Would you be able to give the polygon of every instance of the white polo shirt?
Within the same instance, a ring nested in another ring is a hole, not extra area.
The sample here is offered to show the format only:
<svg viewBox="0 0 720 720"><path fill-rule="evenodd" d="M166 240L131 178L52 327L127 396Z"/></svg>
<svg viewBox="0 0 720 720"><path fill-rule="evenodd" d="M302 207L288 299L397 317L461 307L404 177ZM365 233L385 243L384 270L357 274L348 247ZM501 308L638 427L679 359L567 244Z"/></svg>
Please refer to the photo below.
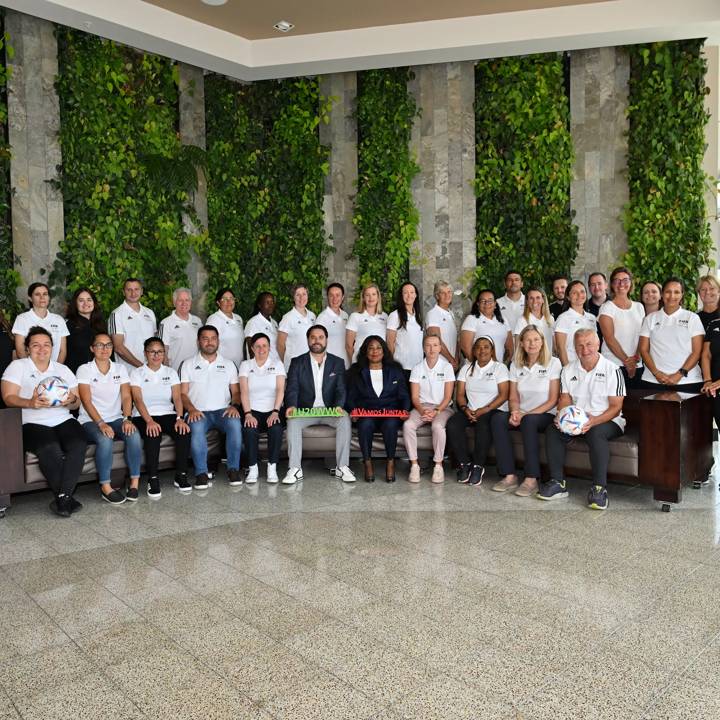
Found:
<svg viewBox="0 0 720 720"><path fill-rule="evenodd" d="M244 341L246 336L244 330L242 318L236 313L232 313L232 317L228 317L223 311L218 310L207 318L206 324L214 326L218 330L219 340L219 349L223 356L232 360L239 367L244 358ZM197 343L195 343L193 352L190 356L194 355L197 351Z"/></svg>
<svg viewBox="0 0 720 720"><path fill-rule="evenodd" d="M600 307L599 317L606 316L611 318L613 322L613 335L625 354L629 356L636 354L640 332L645 316L644 306L640 303L633 301L630 308L626 309L620 308L613 301L609 300ZM605 341L601 348L601 354L616 365L623 365L622 361L612 353Z"/></svg>
<svg viewBox="0 0 720 720"><path fill-rule="evenodd" d="M571 308L560 315L555 323L555 332L566 333L566 352L569 364L577 360L577 356L574 345L574 336L577 331L584 328L593 330L597 332L597 320L595 316L589 312L585 311L583 315Z"/></svg>
<svg viewBox="0 0 720 720"><path fill-rule="evenodd" d="M190 314L187 320L182 319L174 312L160 322L159 335L169 350L167 360L170 366L177 371L183 361L197 353L197 331L203 325L199 317Z"/></svg>
<svg viewBox="0 0 720 720"><path fill-rule="evenodd" d="M316 322L316 315L308 309L304 316L294 307L283 316L278 327L278 331L287 333L284 361L286 371L289 367L290 363L293 358L308 352L307 330Z"/></svg>
<svg viewBox="0 0 720 720"><path fill-rule="evenodd" d="M154 312L141 304L137 312L130 307L127 302L123 303L111 313L108 323L109 334L119 334L124 336L124 344L139 361L144 359L144 341L156 335L157 324ZM134 367L118 357L118 362L131 371Z"/></svg>
<svg viewBox="0 0 720 720"><path fill-rule="evenodd" d="M316 323L322 325L327 331L328 335L327 348L327 352L342 358L347 369L349 366L349 361L347 357L345 342L346 338L346 327L348 315L345 311L341 309L339 315L334 312L327 306L317 317Z"/></svg>
<svg viewBox="0 0 720 720"><path fill-rule="evenodd" d="M130 374L130 383L132 387L140 388L142 395L142 399L148 411L152 417L167 415L175 415L176 411L172 397L172 388L180 384L179 377L175 369L162 364L156 372L145 365L134 369ZM140 413L134 408L133 417L139 417Z"/></svg>
<svg viewBox="0 0 720 720"><path fill-rule="evenodd" d="M269 337L271 352L276 353L278 325L277 321L273 318L266 318L262 313L258 313L247 321L245 328L245 337L249 338L258 333L263 333Z"/></svg>
<svg viewBox="0 0 720 720"><path fill-rule="evenodd" d="M428 312L425 319L425 326L426 330L432 327L439 328L441 339L451 354L455 355L457 351L457 328L453 314L436 304Z"/></svg>
<svg viewBox="0 0 720 720"><path fill-rule="evenodd" d="M45 378L53 376L61 377L67 384L71 391L77 394L77 378L68 367L51 360L47 370L43 372L39 371L32 360L28 357L10 362L1 379L19 386L18 397L30 400L37 385ZM23 424L36 424L50 427L54 427L72 418L70 411L65 407L57 406L48 408L32 409L22 408L21 415Z"/></svg>
<svg viewBox="0 0 720 720"><path fill-rule="evenodd" d="M441 404L444 398L446 382L455 383L454 369L446 359L439 357L434 367L430 369L425 358L411 370L410 381L419 385L419 395L420 403L437 406Z"/></svg>
<svg viewBox="0 0 720 720"><path fill-rule="evenodd" d="M525 297L522 293L518 300L514 301L505 294L501 297L497 299L497 304L502 314L503 319L509 328L514 328L518 320L522 316L525 306Z"/></svg>
<svg viewBox="0 0 720 720"><path fill-rule="evenodd" d="M473 332L473 343L478 337L485 336L492 338L495 347L495 351L498 361L504 362L505 356L505 345L510 327L504 322L499 322L496 317L489 318L483 315L476 317L471 314L466 317L461 327L461 331L469 331Z"/></svg>
<svg viewBox="0 0 720 720"><path fill-rule="evenodd" d="M550 384L552 380L559 380L562 368L560 361L557 357L552 357L548 365L544 366L537 362L530 367L525 366L518 368L513 361L510 366L509 375L510 382L516 383L520 401L520 411L528 412L547 402L550 394ZM545 412L555 414L557 408L553 407Z"/></svg>
<svg viewBox="0 0 720 720"><path fill-rule="evenodd" d="M414 314L408 314L407 321L405 328L400 328L399 312L395 310L388 316L387 330L396 330L396 342L394 359L402 365L403 369L410 370L423 360L423 331Z"/></svg>
<svg viewBox="0 0 720 720"><path fill-rule="evenodd" d="M61 339L69 335L69 332L65 320L59 315L54 313L48 312L44 318L39 317L32 308L24 313L19 314L16 318L12 328L12 333L26 337L33 326L38 326L47 330L52 335L53 346L51 356L52 360L57 360L60 350Z"/></svg>
<svg viewBox="0 0 720 720"><path fill-rule="evenodd" d="M122 417L121 385L130 382L128 373L124 365L117 362L110 362L108 373L104 374L98 369L95 359L78 367L77 376L78 385L86 385L90 387L92 403L103 421L112 422ZM81 424L93 421L82 403L78 419Z"/></svg>
<svg viewBox="0 0 720 720"><path fill-rule="evenodd" d="M549 350L551 353L553 350L555 323L551 316L549 324L543 315L540 319L531 314L527 321L522 315L518 320L514 327L513 334L517 337L527 325L533 325L542 333Z"/></svg>
<svg viewBox="0 0 720 720"><path fill-rule="evenodd" d="M640 336L649 338L650 354L657 369L666 374L675 374L691 354L692 338L705 335L702 323L697 314L681 307L669 316L663 308L644 317L640 332ZM688 372L688 377L681 377L678 384L702 382L702 373L698 364ZM649 382L658 382L646 366L641 380Z"/></svg>
<svg viewBox="0 0 720 720"><path fill-rule="evenodd" d="M285 377L286 373L283 363L276 358L268 357L263 365L259 366L255 359L244 361L241 365L239 371L239 377L247 377L251 409L261 412L271 412L275 407L275 401L277 390L277 378Z"/></svg>
<svg viewBox="0 0 720 720"><path fill-rule="evenodd" d="M227 408L231 402L231 394L230 385L235 385L239 382L237 368L231 360L225 358L218 353L211 363L199 353L182 363L180 375L181 383L189 383L188 397L193 405L200 411L213 411Z"/></svg>
<svg viewBox="0 0 720 720"><path fill-rule="evenodd" d="M580 407L589 415L596 416L600 415L609 408L609 397L622 397L626 395L625 384L621 369L607 359L600 355L596 366L589 372L584 370L579 360L574 361L563 368L561 374L561 393L569 394L572 398L572 403ZM621 414L612 420L624 431L625 420Z"/></svg>
<svg viewBox="0 0 720 720"><path fill-rule="evenodd" d="M366 310L362 312L353 312L347 321L346 330L353 331L356 333L352 362L356 361L359 349L366 338L371 335L377 335L386 341L386 333L388 316L384 312L371 315Z"/></svg>
<svg viewBox="0 0 720 720"><path fill-rule="evenodd" d="M469 408L473 411L483 407L493 401L499 394L498 384L509 381L508 369L503 363L496 361L491 361L482 368L476 363L466 363L458 372L457 381L465 383L465 392ZM507 410L507 402L497 409Z"/></svg>

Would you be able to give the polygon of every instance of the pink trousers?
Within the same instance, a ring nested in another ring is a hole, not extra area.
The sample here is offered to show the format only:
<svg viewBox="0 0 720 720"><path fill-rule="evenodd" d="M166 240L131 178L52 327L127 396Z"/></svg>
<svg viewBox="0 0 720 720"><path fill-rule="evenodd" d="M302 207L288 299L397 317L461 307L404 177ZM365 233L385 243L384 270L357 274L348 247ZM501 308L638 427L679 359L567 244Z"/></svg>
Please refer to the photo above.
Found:
<svg viewBox="0 0 720 720"><path fill-rule="evenodd" d="M453 413L452 409L447 408L435 416L431 424L433 449L435 462L442 462L446 444L446 425ZM403 430L404 442L408 457L412 461L418 460L417 441L417 429L423 425L427 424L427 421L423 420L420 413L416 409L412 409L408 418L403 425ZM430 404L423 407L433 407Z"/></svg>

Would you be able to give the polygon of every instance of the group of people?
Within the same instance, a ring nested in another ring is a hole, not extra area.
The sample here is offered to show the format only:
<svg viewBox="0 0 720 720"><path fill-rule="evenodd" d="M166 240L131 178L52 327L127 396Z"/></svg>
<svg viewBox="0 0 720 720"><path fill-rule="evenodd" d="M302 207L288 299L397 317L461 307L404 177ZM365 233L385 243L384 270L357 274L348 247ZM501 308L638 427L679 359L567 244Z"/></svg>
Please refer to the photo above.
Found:
<svg viewBox="0 0 720 720"><path fill-rule="evenodd" d="M453 289L447 282L435 283L435 304L422 319L418 289L408 281L398 291L393 312L385 314L380 289L374 283L361 288L359 309L349 315L343 308L345 290L339 282L326 289L326 307L317 317L309 308L309 288L299 284L292 291L293 308L277 322L274 317L276 298L262 291L246 324L236 312L233 289L223 288L215 296L217 310L204 321L191 313L192 293L185 287L173 292L174 311L158 324L152 310L142 304L143 285L131 277L123 285L124 302L105 320L94 292L82 287L73 294L65 318L49 311L49 286L38 282L28 287L29 310L17 316L11 328L3 317L0 327L0 364L3 404L22 409L24 448L35 453L54 496L51 509L63 517L80 509L73 495L89 443L95 444L95 460L103 499L114 505L138 499L144 450L149 497L160 497L159 458L161 437L168 434L175 442L175 487L181 492L206 489L210 483L207 432L215 428L224 436L229 485L259 481L258 436L268 435L267 482L279 483L278 465L283 435L287 428L289 467L281 482L289 485L302 480L302 429L319 422L336 428L336 476L347 483L357 479L349 466L353 411L361 411L356 423L366 482L374 481L373 435L382 434L386 456L385 481L394 482L397 439L401 430L410 464L408 482L420 482L417 434L421 426L430 425L433 450L432 483L443 483L446 444L456 461L458 482L481 485L490 446L494 444L500 478L492 490L551 500L567 496L563 466L568 436L559 430L556 414L569 404L581 407L589 417L581 432L590 449L593 476L588 505L605 510L609 441L623 433L622 401L628 386L703 392L715 398L716 417L720 417L720 285L712 275L702 277L697 288L704 308L697 314L682 307L686 288L677 278L641 286L641 302L632 300L633 276L626 267L618 267L609 276L593 272L587 282L554 277L552 303L540 287L524 288L520 272L507 272L503 297L482 288L459 329L452 309ZM122 440L130 481L124 493L111 485L112 451L115 440ZM37 389L42 378L59 376L68 388L67 398L55 406ZM524 448L524 479L518 477L510 432L520 432ZM545 434L551 479L541 483L539 436ZM240 464L243 448L249 470L243 475ZM187 476L191 457L194 479Z"/></svg>

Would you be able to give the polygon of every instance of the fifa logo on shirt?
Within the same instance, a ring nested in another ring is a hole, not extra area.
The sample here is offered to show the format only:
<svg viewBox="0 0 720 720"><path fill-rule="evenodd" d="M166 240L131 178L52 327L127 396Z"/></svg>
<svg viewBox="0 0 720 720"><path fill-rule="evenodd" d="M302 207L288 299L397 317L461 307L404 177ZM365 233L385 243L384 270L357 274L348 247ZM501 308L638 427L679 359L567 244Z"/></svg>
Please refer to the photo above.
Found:
<svg viewBox="0 0 720 720"><path fill-rule="evenodd" d="M596 379L605 379L606 377L607 376L603 373L596 373L595 376Z"/></svg>

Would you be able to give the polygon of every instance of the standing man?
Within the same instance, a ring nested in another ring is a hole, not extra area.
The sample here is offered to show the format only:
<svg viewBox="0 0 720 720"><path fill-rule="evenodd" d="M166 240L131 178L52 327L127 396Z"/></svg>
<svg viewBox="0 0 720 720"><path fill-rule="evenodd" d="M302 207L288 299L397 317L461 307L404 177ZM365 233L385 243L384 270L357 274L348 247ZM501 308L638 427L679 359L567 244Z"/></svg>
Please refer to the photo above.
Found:
<svg viewBox="0 0 720 720"><path fill-rule="evenodd" d="M239 470L242 444L242 422L238 408L241 402L238 371L233 361L224 358L218 353L219 335L215 326L206 325L199 328L197 334L198 353L182 363L180 368L181 394L191 431L191 453L195 470L195 490L206 490L209 485L207 458L207 431L214 428L225 435L227 457L228 483L231 487L241 485L243 481Z"/></svg>
<svg viewBox="0 0 720 720"><path fill-rule="evenodd" d="M326 352L328 333L323 325L316 324L307 329L306 335L310 352L294 357L289 365L285 395L286 414L288 418L287 433L289 469L282 483L291 485L304 478L301 467L302 449L302 432L305 427L320 424L329 425L336 428L336 466L333 474L345 482L354 482L356 477L349 467L349 458L351 434L351 418L343 411L340 417L304 417L292 418L293 411L298 408L335 408L342 409L346 401L345 366L343 359Z"/></svg>
<svg viewBox="0 0 720 720"><path fill-rule="evenodd" d="M562 409L570 405L577 405L586 412L589 419L582 429L581 437L589 447L592 476L592 484L588 497L588 505L591 509L604 510L609 506L606 486L609 461L609 441L622 436L626 422L622 416L623 399L626 394L624 377L621 369L599 353L600 345L597 333L593 329L584 328L575 332L574 343L578 359L563 368L560 380L560 395L557 407L558 417ZM546 433L546 447L552 480L542 483L537 498L544 500L552 500L568 497L564 472L567 444L575 437L559 431L556 418L555 424L548 426Z"/></svg>
<svg viewBox="0 0 720 720"><path fill-rule="evenodd" d="M174 370L178 371L182 362L196 354L197 350L197 333L202 324L200 318L190 313L192 301L192 292L187 288L178 288L173 293L173 299L174 311L160 322L159 335L165 345L167 362Z"/></svg>
<svg viewBox="0 0 720 720"><path fill-rule="evenodd" d="M459 364L458 358L457 327L454 316L450 310L453 294L453 287L445 281L437 281L434 286L434 296L437 303L427 312L425 320L426 335L439 337L441 341L441 354L452 366L456 372Z"/></svg>
<svg viewBox="0 0 720 720"><path fill-rule="evenodd" d="M607 290L608 287L606 275L600 271L591 273L588 279L588 286L590 297L587 303L587 310L597 318L601 307L608 299ZM598 323L597 330L601 345L603 341L602 332Z"/></svg>
<svg viewBox="0 0 720 720"><path fill-rule="evenodd" d="M523 280L521 274L514 270L510 270L506 273L504 281L506 294L497 299L497 304L502 314L503 319L512 332L515 327L519 319L523 314L525 303L525 298L522 292L523 286Z"/></svg>
<svg viewBox="0 0 720 720"><path fill-rule="evenodd" d="M559 316L563 311L563 305L564 303L566 290L570 279L564 275L557 275L552 278L552 287L553 301L549 306L549 310L554 319L557 320Z"/></svg>
<svg viewBox="0 0 720 720"><path fill-rule="evenodd" d="M144 349L144 341L156 335L157 327L156 318L154 312L140 303L140 299L143 295L143 287L141 281L136 278L127 278L123 285L124 302L111 313L108 323L108 327L114 347L116 358L129 372L133 369L143 365Z"/></svg>

